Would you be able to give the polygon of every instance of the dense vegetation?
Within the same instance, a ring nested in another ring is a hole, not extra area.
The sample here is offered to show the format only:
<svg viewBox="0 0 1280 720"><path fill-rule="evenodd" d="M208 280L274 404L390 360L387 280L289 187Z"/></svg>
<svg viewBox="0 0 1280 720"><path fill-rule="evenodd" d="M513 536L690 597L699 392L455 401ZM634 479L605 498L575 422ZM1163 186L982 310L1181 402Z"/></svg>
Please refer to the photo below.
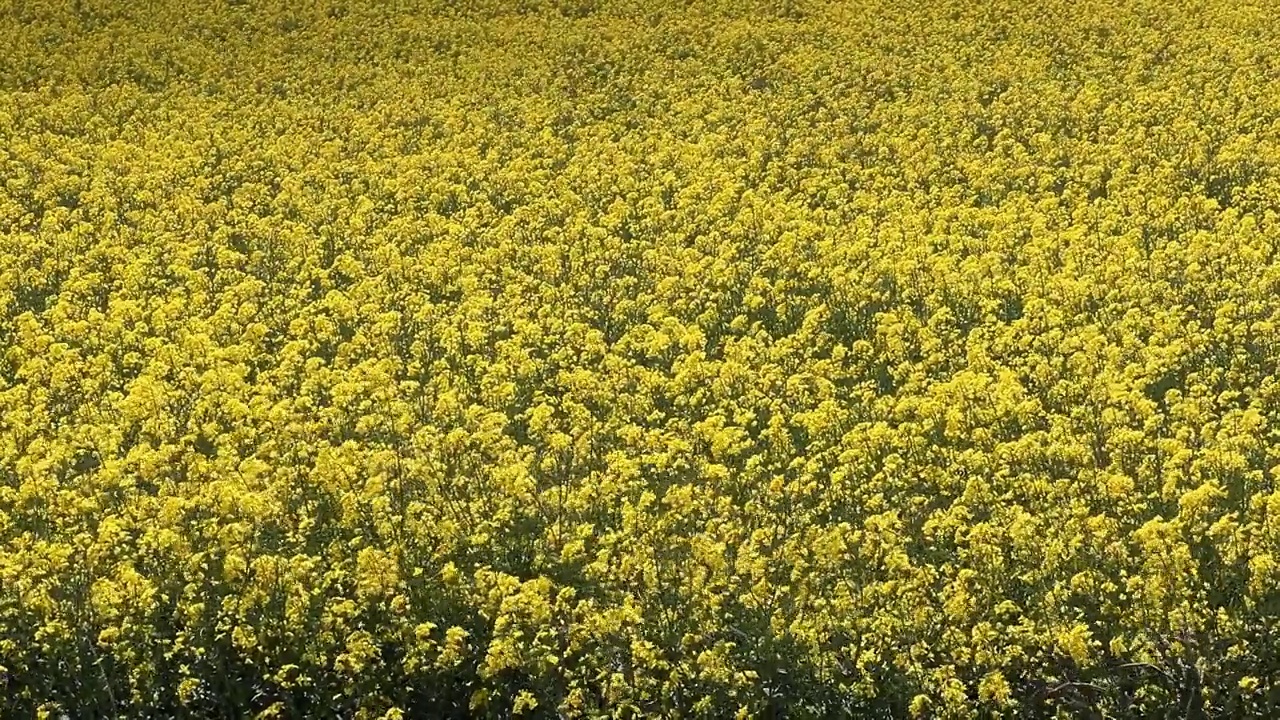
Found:
<svg viewBox="0 0 1280 720"><path fill-rule="evenodd" d="M611 716L1236 717L1280 712L1280 167L1280 28L1270 3L1233 0L840 1L514 0L283 3L253 0L14 0L0 4L0 525L0 717L266 717Z"/></svg>

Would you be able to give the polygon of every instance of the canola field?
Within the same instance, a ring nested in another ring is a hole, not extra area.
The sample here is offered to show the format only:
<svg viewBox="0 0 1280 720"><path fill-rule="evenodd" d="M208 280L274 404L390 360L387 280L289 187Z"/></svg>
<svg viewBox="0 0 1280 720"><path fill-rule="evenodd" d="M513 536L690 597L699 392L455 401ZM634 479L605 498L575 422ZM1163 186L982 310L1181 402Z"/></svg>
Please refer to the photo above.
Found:
<svg viewBox="0 0 1280 720"><path fill-rule="evenodd" d="M931 0L385 0L7 0L0 16L0 718L798 717L1217 718L1280 714L1280 24L1268 0Z"/></svg>

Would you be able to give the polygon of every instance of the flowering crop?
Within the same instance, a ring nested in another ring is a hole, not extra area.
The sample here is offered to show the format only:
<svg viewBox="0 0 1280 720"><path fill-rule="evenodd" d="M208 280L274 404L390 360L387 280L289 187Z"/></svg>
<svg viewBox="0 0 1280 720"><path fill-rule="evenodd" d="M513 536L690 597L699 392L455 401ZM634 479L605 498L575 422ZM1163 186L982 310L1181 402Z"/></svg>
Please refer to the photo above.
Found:
<svg viewBox="0 0 1280 720"><path fill-rule="evenodd" d="M0 404L0 717L832 717L1237 717L1280 712L1280 28L1267 1L1081 0L898 3L885 0L501 0L283 3L276 0L27 0L0 5Z"/></svg>

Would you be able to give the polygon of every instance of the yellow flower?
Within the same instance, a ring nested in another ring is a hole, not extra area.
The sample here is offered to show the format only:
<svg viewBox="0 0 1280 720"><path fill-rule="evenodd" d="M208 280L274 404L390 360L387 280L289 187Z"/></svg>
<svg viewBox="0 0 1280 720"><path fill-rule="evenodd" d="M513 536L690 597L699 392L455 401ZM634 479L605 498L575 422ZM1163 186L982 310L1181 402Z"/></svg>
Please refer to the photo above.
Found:
<svg viewBox="0 0 1280 720"><path fill-rule="evenodd" d="M522 715L531 711L537 708L539 704L535 696L530 693L526 690L521 690L517 694L513 704L512 711L512 715Z"/></svg>
<svg viewBox="0 0 1280 720"><path fill-rule="evenodd" d="M981 701L1001 707L1007 705L1012 695L1012 691L1008 683L1000 671L992 671L983 677L978 686L978 694Z"/></svg>

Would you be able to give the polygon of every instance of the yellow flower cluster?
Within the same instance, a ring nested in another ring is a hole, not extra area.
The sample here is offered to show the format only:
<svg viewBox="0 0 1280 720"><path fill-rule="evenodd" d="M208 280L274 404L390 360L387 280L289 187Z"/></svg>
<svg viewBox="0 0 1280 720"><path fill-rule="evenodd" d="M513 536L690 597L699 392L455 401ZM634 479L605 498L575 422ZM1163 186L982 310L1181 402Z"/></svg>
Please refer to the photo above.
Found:
<svg viewBox="0 0 1280 720"><path fill-rule="evenodd" d="M286 2L279 0L28 0L0 5L0 717L15 717L999 717L1237 717L1280 712L1280 35L1270 3L1233 0L936 0L441 0Z"/></svg>

